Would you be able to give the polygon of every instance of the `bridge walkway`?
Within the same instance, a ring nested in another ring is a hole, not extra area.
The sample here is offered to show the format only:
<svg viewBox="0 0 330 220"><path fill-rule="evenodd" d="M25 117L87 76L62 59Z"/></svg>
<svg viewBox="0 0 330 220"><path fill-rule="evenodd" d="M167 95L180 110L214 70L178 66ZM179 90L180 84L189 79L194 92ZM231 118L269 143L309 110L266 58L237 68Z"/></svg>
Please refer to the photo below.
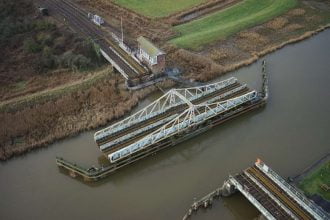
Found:
<svg viewBox="0 0 330 220"><path fill-rule="evenodd" d="M183 104L172 108L168 110L164 113L160 115L156 115L156 116L149 119L150 120L145 120L137 124L133 124L133 125L124 130L120 130L119 132L113 133L111 134L113 135L106 136L102 141L98 141L96 144L101 145L105 143L121 137L122 136L128 134L126 133L131 133L141 128L141 127L145 127L150 124L161 120L165 118L178 112L181 112L187 108L188 107L183 105L185 104ZM222 94L230 90L237 88L242 85L240 83L236 83L234 84L217 91L213 93L208 96L204 96L192 102L194 104L199 104L207 100L208 99L214 98L214 97ZM242 90L246 91L249 89L245 88Z"/></svg>
<svg viewBox="0 0 330 220"><path fill-rule="evenodd" d="M266 175L261 171L260 171L258 167L254 166L249 168L246 171L254 177L270 192L278 199L287 207L300 219L314 219L312 216L291 197L282 189L275 183Z"/></svg>
<svg viewBox="0 0 330 220"><path fill-rule="evenodd" d="M245 190L249 193L263 206L269 211L271 215L277 219L284 219L282 220L290 219L294 219L280 206L265 192L244 173L240 173L242 174L235 176L235 179L243 186Z"/></svg>
<svg viewBox="0 0 330 220"><path fill-rule="evenodd" d="M146 127L152 124L158 123L159 121L178 113L183 111L189 107L181 105L170 109L166 112L160 115L154 117L148 120L143 121L143 122L128 128L118 133L107 137L97 144L101 145L112 141L130 133L131 134L136 131ZM195 100L192 102L195 104L199 104L212 98L216 96L222 95L227 92L236 88L242 88L238 90L238 91L219 99L219 101L236 97L250 90L246 87L245 87L238 83L235 84L220 90L206 97L202 97L201 99ZM131 144L144 137L151 133L163 125L165 123L161 123L153 128L146 131L138 135L135 135L130 138L126 139L120 143L115 145L115 147L105 149L102 153L108 154Z"/></svg>

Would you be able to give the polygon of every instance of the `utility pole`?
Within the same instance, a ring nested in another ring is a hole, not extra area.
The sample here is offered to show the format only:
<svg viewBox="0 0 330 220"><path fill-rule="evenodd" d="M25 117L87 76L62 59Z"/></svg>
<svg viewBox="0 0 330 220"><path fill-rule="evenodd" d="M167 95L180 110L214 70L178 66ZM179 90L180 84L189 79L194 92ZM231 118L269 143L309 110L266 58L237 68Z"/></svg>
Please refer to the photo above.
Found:
<svg viewBox="0 0 330 220"><path fill-rule="evenodd" d="M122 37L121 35L122 39L121 38L122 41L122 45L124 45L124 41L123 30L122 17L121 18L121 33Z"/></svg>

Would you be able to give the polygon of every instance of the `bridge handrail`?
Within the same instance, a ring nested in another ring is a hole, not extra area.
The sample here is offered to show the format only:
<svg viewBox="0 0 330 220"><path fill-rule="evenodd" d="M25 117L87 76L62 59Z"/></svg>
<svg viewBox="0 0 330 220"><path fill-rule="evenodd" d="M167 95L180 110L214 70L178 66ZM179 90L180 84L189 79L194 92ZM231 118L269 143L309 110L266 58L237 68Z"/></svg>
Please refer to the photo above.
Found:
<svg viewBox="0 0 330 220"><path fill-rule="evenodd" d="M160 109L154 112L156 105L160 105L160 102L165 100L165 104L169 98L172 94L171 90L147 106L130 116L126 118L95 133L94 136L95 141L109 135L119 131L155 116L156 115L163 113L169 109L179 105L184 104L184 101L180 99L180 100L173 103L169 106L164 106ZM173 91L178 91L190 101L196 100L201 97L223 88L237 81L238 80L234 77L229 78L229 79L204 86L200 86L183 89L176 89ZM193 90L194 94L190 91Z"/></svg>
<svg viewBox="0 0 330 220"><path fill-rule="evenodd" d="M306 196L304 195L294 187L288 183L279 175L269 167L266 165L267 167L268 167L268 171L267 172L269 173L280 182L287 188L296 196L303 202L307 205L316 213L323 219L325 219L329 218L329 216L322 208L318 206L312 201L306 198ZM263 162L260 162L260 164L256 163L257 166L263 170L263 169L261 166L265 165Z"/></svg>
<svg viewBox="0 0 330 220"><path fill-rule="evenodd" d="M86 177L90 179L100 178L103 174L109 172L115 168L116 167L112 165L110 166L98 168L92 167L90 167L95 169L91 170L90 170L78 165L77 164L64 159L61 157L56 157L56 163L61 166L65 167L66 169L71 170L75 172L84 177Z"/></svg>
<svg viewBox="0 0 330 220"><path fill-rule="evenodd" d="M108 148L109 148L114 145L122 142L123 141L135 136L144 132L160 125L168 122L177 116L177 114L174 114L170 116L157 122L150 125L141 129L139 129L133 132L120 137L120 138L114 140L106 143L102 145L99 146L99 147L102 151Z"/></svg>
<svg viewBox="0 0 330 220"><path fill-rule="evenodd" d="M87 174L89 173L86 168L83 167L78 165L77 164L64 159L61 157L56 157L56 162L59 163L60 163L75 170L76 171L78 171L82 173Z"/></svg>
<svg viewBox="0 0 330 220"><path fill-rule="evenodd" d="M174 114L170 116L157 122L142 128L143 129L139 129L133 132L123 136L119 138L114 140L115 141L108 142L99 146L99 147L102 151L108 148L125 140L143 132L159 125L162 124L166 123L178 116L178 114ZM205 103L209 104L217 101L233 94L243 89L247 88L247 85L245 84L243 85L238 87L234 89L220 95L212 98L206 101Z"/></svg>
<svg viewBox="0 0 330 220"><path fill-rule="evenodd" d="M204 104L193 106L187 109L176 118L164 125L160 128L134 143L127 146L113 153L108 156L111 162L113 162L122 158L126 157L131 154L141 150L153 144L171 136L182 130L184 130L192 126L197 125L210 118L224 111L226 111L253 99L257 96L257 91L253 91L248 93L241 96L220 102L216 103L212 103L209 105L204 103ZM205 112L202 113L196 116L195 113L196 107L205 107ZM210 105L216 105L215 107L211 107Z"/></svg>
<svg viewBox="0 0 330 220"><path fill-rule="evenodd" d="M253 196L252 196L248 190L245 190L243 185L237 181L234 177L230 175L229 177L229 181L234 185L236 189L240 191L253 205L268 219L275 220L275 217Z"/></svg>

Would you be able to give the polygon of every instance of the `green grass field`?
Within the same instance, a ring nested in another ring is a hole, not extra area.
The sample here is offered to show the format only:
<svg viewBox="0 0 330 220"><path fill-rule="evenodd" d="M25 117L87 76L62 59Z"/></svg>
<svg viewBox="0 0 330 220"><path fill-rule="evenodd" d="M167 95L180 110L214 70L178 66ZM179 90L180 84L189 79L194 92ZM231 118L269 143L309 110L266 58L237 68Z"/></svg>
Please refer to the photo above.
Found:
<svg viewBox="0 0 330 220"><path fill-rule="evenodd" d="M146 16L155 18L160 17L164 17L172 14L179 11L193 7L207 1L208 0L114 0L115 2L116 3L122 6L133 10L141 14Z"/></svg>
<svg viewBox="0 0 330 220"><path fill-rule="evenodd" d="M328 201L330 201L330 190L327 191L321 188L321 184L325 184L330 187L330 161L326 163L313 173L305 179L299 184L299 186L303 191L309 195L318 194Z"/></svg>
<svg viewBox="0 0 330 220"><path fill-rule="evenodd" d="M244 0L244 1L222 11L216 12L200 19L175 27L175 30L181 33L180 36L171 40L172 43L180 47L194 49L198 49L205 45L220 39L224 39L229 36L239 31L265 22L274 17L281 15L289 9L294 7L297 3L297 0Z"/></svg>

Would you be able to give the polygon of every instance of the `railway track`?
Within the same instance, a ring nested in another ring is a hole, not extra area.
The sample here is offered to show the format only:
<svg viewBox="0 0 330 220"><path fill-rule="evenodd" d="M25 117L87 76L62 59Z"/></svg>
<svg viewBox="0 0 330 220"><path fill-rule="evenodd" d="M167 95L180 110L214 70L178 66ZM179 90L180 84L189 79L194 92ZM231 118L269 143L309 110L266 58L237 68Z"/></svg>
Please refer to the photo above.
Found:
<svg viewBox="0 0 330 220"><path fill-rule="evenodd" d="M44 0L45 6L57 12L68 21L75 30L82 34L86 37L90 37L101 47L103 51L107 53L108 55L131 79L136 78L140 75L145 75L148 71L141 66L115 43L109 40L104 37L104 33L93 24L82 11L77 9L78 7L67 1L59 0Z"/></svg>
<svg viewBox="0 0 330 220"><path fill-rule="evenodd" d="M117 43L105 37L103 31L96 27L87 17L87 13L86 13L73 3L69 1L65 0L56 0L61 2L67 6L68 8L72 9L72 13L75 13L76 15L80 15L81 19L82 19L97 33L98 37L110 45L111 48L123 59L130 65L133 67L136 72L140 75L145 75L149 72L143 67L122 49L120 47Z"/></svg>
<svg viewBox="0 0 330 220"><path fill-rule="evenodd" d="M111 48L123 58L136 70L139 75L145 75L149 72L143 67L129 55L115 42L105 37L103 31L98 28L86 17L87 13L81 9L76 5L72 2L67 0L57 0L60 1L68 7L75 11L76 16L77 15L79 14L83 20L84 19L88 24L92 24L91 25L98 35L101 38L109 44Z"/></svg>
<svg viewBox="0 0 330 220"><path fill-rule="evenodd" d="M280 200L284 204L300 219L308 220L311 219L315 219L306 211L284 191L277 186L274 182L255 166L249 168L245 171L247 172L255 178L268 190Z"/></svg>
<svg viewBox="0 0 330 220"><path fill-rule="evenodd" d="M125 140L120 143L118 143L111 148L108 148L103 151L103 153L108 154L130 145L131 144L145 137L159 128L165 124L162 124L154 128L140 134L132 137ZM247 89L243 89L221 99L219 99L219 101L223 101L227 99L233 98L241 95L247 91ZM144 126L150 126L148 125L158 122L153 120ZM142 127L140 127L136 129L142 129ZM200 111L202 108L204 107L200 107Z"/></svg>
<svg viewBox="0 0 330 220"><path fill-rule="evenodd" d="M269 211L272 216L273 216L277 219L285 220L294 219L283 209L268 195L258 186L244 173L240 173L242 174L235 176L235 178L252 196Z"/></svg>
<svg viewBox="0 0 330 220"><path fill-rule="evenodd" d="M167 117L175 112L183 111L186 107L184 103L180 105L169 109L167 111L161 114L156 115L153 117L141 122L132 124L131 126L123 130L120 130L116 132L114 132L109 135L108 135L103 138L97 140L96 142L98 145L102 144L106 139L106 142L113 139L118 138L123 135L124 135L129 132L132 132L143 126L146 126L149 121L152 120L161 120ZM199 104L203 102L208 99L213 98L218 95L220 95L232 89L234 89L242 85L236 82L235 84L228 86L206 96L197 99L192 101L193 104Z"/></svg>
<svg viewBox="0 0 330 220"><path fill-rule="evenodd" d="M180 134L175 135L173 138L168 138L161 141L151 146L140 151L135 152L128 157L110 164L109 166L100 168L94 168L92 167L88 169L82 167L76 164L63 159L64 158L57 157L56 160L57 165L62 168L69 172L71 176L75 177L78 176L82 177L86 181L97 181L108 176L117 171L117 170L134 163L146 157L153 155L158 152L182 142L195 136L205 132L210 129L227 121L233 118L237 117L254 109L264 106L266 100L259 100L258 102L247 104L220 115L218 115L214 118L211 119L211 123L206 122L199 127L192 130L188 133Z"/></svg>
<svg viewBox="0 0 330 220"><path fill-rule="evenodd" d="M114 133L110 135L98 140L97 143L100 146L108 142L112 141L121 137L129 133L135 132L137 130L150 125L166 118L167 117L169 117L174 114L180 112L182 112L188 108L187 104L183 104L172 108L168 110L162 114L154 116L154 117L137 124L133 124L132 126L125 129L126 130L121 130L117 133ZM241 94L248 91L248 87L243 87L240 83L236 83L234 84L229 86L210 94L209 96L202 97L191 102L194 104L199 104L215 97L218 96L222 95L227 92L231 90L236 89L239 87L243 88L234 93L223 98L219 97L221 101L227 99L232 98Z"/></svg>

